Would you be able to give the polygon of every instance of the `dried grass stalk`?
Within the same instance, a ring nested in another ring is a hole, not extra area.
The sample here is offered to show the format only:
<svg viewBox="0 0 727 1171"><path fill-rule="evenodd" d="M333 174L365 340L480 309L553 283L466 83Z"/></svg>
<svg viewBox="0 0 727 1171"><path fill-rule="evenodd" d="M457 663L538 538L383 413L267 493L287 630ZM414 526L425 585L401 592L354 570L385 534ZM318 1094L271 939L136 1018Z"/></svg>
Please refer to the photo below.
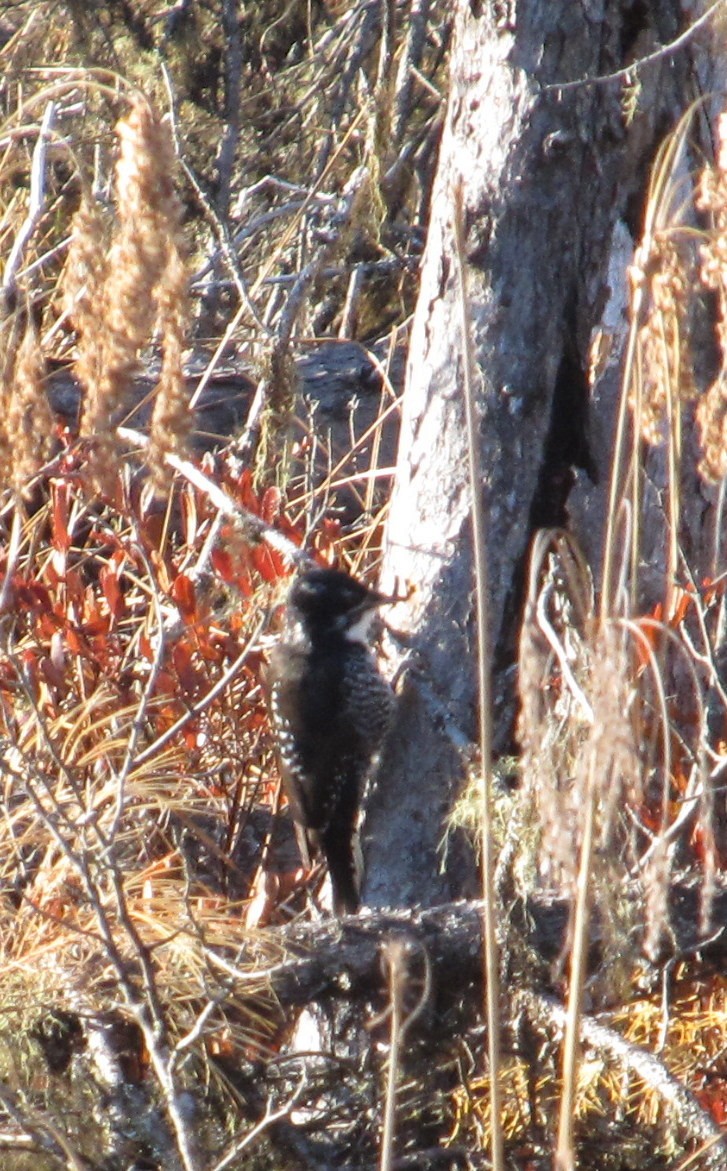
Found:
<svg viewBox="0 0 727 1171"><path fill-rule="evenodd" d="M187 311L187 282L181 252L181 209L173 187L175 156L168 126L157 118L145 97L132 95L130 113L116 125L121 148L116 169L117 221L107 250L101 212L87 200L82 205L74 223L74 237L65 279L66 298L72 301L72 313L78 336L77 373L85 392L80 434L94 441L94 473L99 484L107 485L116 460L116 428L127 408L141 350L151 339L155 326L161 332L163 362L152 426L151 463L157 480L162 476L164 450L181 449L189 427L182 358Z"/></svg>
<svg viewBox="0 0 727 1171"><path fill-rule="evenodd" d="M531 850L536 847L541 879L554 890L575 889L587 818L591 818L593 845L589 883L592 905L599 905L605 945L618 949L624 916L631 914L621 895L624 878L644 847L626 810L638 810L643 798L643 772L639 743L639 696L628 632L616 622L596 630L586 566L566 538L543 534L533 550L529 593L521 635L519 670L521 705L518 733L523 752L522 767L533 809ZM612 966L609 978L617 978Z"/></svg>
<svg viewBox="0 0 727 1171"><path fill-rule="evenodd" d="M104 338L101 317L104 304L104 289L108 267L108 242L110 227L102 213L100 205L85 194L71 225L71 243L63 278L64 308L73 321L78 339L75 366L77 376L85 392L84 414L87 427L99 413L99 406L96 401L102 365Z"/></svg>
<svg viewBox="0 0 727 1171"><path fill-rule="evenodd" d="M727 474L727 113L723 113L718 121L719 148L716 166L705 168L701 176L697 198L698 207L709 214L712 222L712 229L702 250L702 281L717 293L718 317L717 335L722 355L722 367L717 377L701 399L696 412L703 454L699 470L706 480L719 481Z"/></svg>
<svg viewBox="0 0 727 1171"><path fill-rule="evenodd" d="M51 453L53 419L45 388L46 369L36 326L28 307L12 311L0 324L2 390L0 398L0 465L2 469L2 482L21 494L27 491L28 483Z"/></svg>
<svg viewBox="0 0 727 1171"><path fill-rule="evenodd" d="M577 863L577 845L582 802L574 781L578 760L588 736L591 717L590 706L583 689L590 675L590 652L586 640L587 606L582 603L583 590L570 588L576 584L566 567L571 564L566 540L544 532L537 536L532 552L528 595L520 637L519 682L521 705L517 735L523 750L522 765L535 808L538 835L540 839L543 876L556 883L574 880Z"/></svg>
<svg viewBox="0 0 727 1171"><path fill-rule="evenodd" d="M695 274L691 251L678 229L658 231L650 238L647 256L641 258L641 265L633 271L645 285L645 319L638 332L642 377L639 397L632 386L630 405L640 425L641 433L648 444L657 445L666 439L677 403L693 400L697 395L687 338L689 309Z"/></svg>
<svg viewBox="0 0 727 1171"><path fill-rule="evenodd" d="M45 388L46 367L36 326L29 316L22 342L17 355L13 384L5 420L12 463L12 483L16 491L21 493L27 489L28 482L50 455L53 429L53 417Z"/></svg>
<svg viewBox="0 0 727 1171"><path fill-rule="evenodd" d="M182 454L191 426L188 389L184 374L183 358L188 307L188 283L186 269L177 247L172 246L158 291L160 326L163 350L163 359L151 427L151 443L147 453L147 459L157 485L162 487L169 481L170 469L164 458L165 452L172 451Z"/></svg>
<svg viewBox="0 0 727 1171"><path fill-rule="evenodd" d="M17 313L3 303L0 306L0 483L5 484L12 482L12 448L7 427L10 400L20 339Z"/></svg>

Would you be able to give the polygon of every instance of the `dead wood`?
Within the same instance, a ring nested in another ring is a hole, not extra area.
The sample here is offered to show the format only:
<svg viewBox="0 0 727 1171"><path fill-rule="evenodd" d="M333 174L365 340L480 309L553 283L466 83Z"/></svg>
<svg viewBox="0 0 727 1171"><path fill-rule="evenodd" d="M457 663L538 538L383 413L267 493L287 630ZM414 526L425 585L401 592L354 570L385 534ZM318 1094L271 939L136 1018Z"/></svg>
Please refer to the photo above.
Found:
<svg viewBox="0 0 727 1171"><path fill-rule="evenodd" d="M285 958L268 972L273 991L282 1006L300 1006L332 998L352 999L379 993L385 984L381 963L382 946L397 937L408 942L414 950L426 951L434 978L455 997L482 978L481 902L461 901L423 910L380 912L314 923L300 923L270 930L276 942L284 945ZM677 884L670 890L671 953L663 956L664 964L699 953L703 960L717 964L727 959L727 933L718 928L705 939L698 931L702 895L698 885ZM518 900L510 910L510 921L522 935L526 945L543 964L543 973L560 958L566 936L569 910L565 901L529 899L525 902ZM590 969L592 975L601 960L601 931L597 918L592 925ZM727 888L718 891L713 902L712 923L721 925L727 916Z"/></svg>

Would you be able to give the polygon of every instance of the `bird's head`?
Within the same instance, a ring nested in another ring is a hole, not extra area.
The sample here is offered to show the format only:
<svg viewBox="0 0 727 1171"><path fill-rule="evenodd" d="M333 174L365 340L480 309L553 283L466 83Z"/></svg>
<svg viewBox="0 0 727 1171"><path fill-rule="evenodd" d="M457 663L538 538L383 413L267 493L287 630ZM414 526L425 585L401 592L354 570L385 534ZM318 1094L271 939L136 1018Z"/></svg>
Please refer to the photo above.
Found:
<svg viewBox="0 0 727 1171"><path fill-rule="evenodd" d="M346 573L337 570L318 567L299 574L291 587L287 600L288 614L295 621L300 623L309 636L314 637L328 633L338 633L349 641L367 643L371 624L378 608L399 600L370 589Z"/></svg>

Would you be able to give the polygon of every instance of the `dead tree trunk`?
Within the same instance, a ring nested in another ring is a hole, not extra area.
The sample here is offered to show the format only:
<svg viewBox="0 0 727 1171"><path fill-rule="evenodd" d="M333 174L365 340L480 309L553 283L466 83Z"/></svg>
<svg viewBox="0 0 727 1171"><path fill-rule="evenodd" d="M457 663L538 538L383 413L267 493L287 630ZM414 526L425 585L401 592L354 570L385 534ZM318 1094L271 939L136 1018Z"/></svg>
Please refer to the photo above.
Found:
<svg viewBox="0 0 727 1171"><path fill-rule="evenodd" d="M427 903L466 892L470 865L450 849L447 873L441 874L438 851L448 811L464 779L459 746L472 740L476 723L471 520L462 389L462 343L453 239L452 190L461 182L465 208L466 272L471 302L471 330L479 371L478 395L489 561L496 742L503 749L513 733L514 653L527 549L534 529L565 524L568 494L577 476L591 487L591 525L598 524L602 491L592 485L609 471L609 436L594 444L589 430L588 347L605 299L612 236L618 221L637 234L645 182L657 143L683 109L687 57L671 55L641 66L639 108L631 119L624 112L622 81L587 81L619 69L678 34L678 4L669 0L649 6L614 0L598 5L567 0L518 0L485 4L459 0L451 66L451 88L411 343L396 482L389 520L384 579L412 582L418 591L399 616L415 655L404 680L398 728L384 762L367 821L367 898L372 905Z"/></svg>

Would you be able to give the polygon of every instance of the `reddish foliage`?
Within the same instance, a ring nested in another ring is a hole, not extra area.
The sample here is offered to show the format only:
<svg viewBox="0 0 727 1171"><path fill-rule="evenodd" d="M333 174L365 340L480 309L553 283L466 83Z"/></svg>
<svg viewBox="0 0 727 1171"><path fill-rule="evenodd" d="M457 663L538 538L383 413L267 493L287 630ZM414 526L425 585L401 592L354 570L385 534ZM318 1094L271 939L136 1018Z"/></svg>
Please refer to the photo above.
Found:
<svg viewBox="0 0 727 1171"><path fill-rule="evenodd" d="M260 504L260 515L267 525L274 525L280 517L281 509L281 495L280 490L276 487L269 487L263 494Z"/></svg>
<svg viewBox="0 0 727 1171"><path fill-rule="evenodd" d="M52 521L51 528L51 542L54 548L61 552L67 553L71 546L71 537L68 530L70 487L70 482L56 479L51 482Z"/></svg>
<svg viewBox="0 0 727 1171"><path fill-rule="evenodd" d="M695 1097L702 1107L711 1114L716 1122L723 1128L727 1123L727 1077L723 1076L711 1075L701 1089L695 1090Z"/></svg>
<svg viewBox="0 0 727 1171"><path fill-rule="evenodd" d="M114 620L120 620L125 610L124 596L120 582L120 573L123 566L124 557L121 552L117 551L106 565L102 566L99 572L99 579L102 590L109 607L109 612Z"/></svg>
<svg viewBox="0 0 727 1171"><path fill-rule="evenodd" d="M213 690L247 644L261 607L256 593L263 586L266 606L274 603L276 583L290 574L290 563L263 541L245 542L232 522L224 528L211 555L205 545L216 511L202 489L186 484L175 498L156 504L140 482L120 475L115 488L103 499L87 493L84 446L76 444L55 461L45 509L34 521L37 537L23 541L11 567L5 605L13 620L13 652L0 656L0 732L43 738L27 731L35 718L27 700L32 696L62 750L67 736L89 772L74 774L74 783L89 790L112 777L138 719L135 752L149 754L159 738L168 757L161 765L161 780L168 781L169 760L178 760L193 798L222 822L218 840L232 845L254 805L275 803L278 785L275 771L268 766L267 719L260 678L266 654L254 647L225 689ZM287 516L281 491L276 486L257 491L250 470L232 474L223 457L204 457L207 474L242 507L300 545L304 533ZM340 535L340 522L332 521L311 538L323 561L334 561L333 545ZM219 583L237 592L239 604L231 610L228 593L192 573L204 552ZM294 878L279 880L277 898L285 897ZM149 842L145 857L154 860ZM68 913L59 901L58 914Z"/></svg>
<svg viewBox="0 0 727 1171"><path fill-rule="evenodd" d="M194 585L190 578L185 573L179 573L172 582L170 593L178 607L183 621L189 624L195 621L197 616L196 605L196 599Z"/></svg>

